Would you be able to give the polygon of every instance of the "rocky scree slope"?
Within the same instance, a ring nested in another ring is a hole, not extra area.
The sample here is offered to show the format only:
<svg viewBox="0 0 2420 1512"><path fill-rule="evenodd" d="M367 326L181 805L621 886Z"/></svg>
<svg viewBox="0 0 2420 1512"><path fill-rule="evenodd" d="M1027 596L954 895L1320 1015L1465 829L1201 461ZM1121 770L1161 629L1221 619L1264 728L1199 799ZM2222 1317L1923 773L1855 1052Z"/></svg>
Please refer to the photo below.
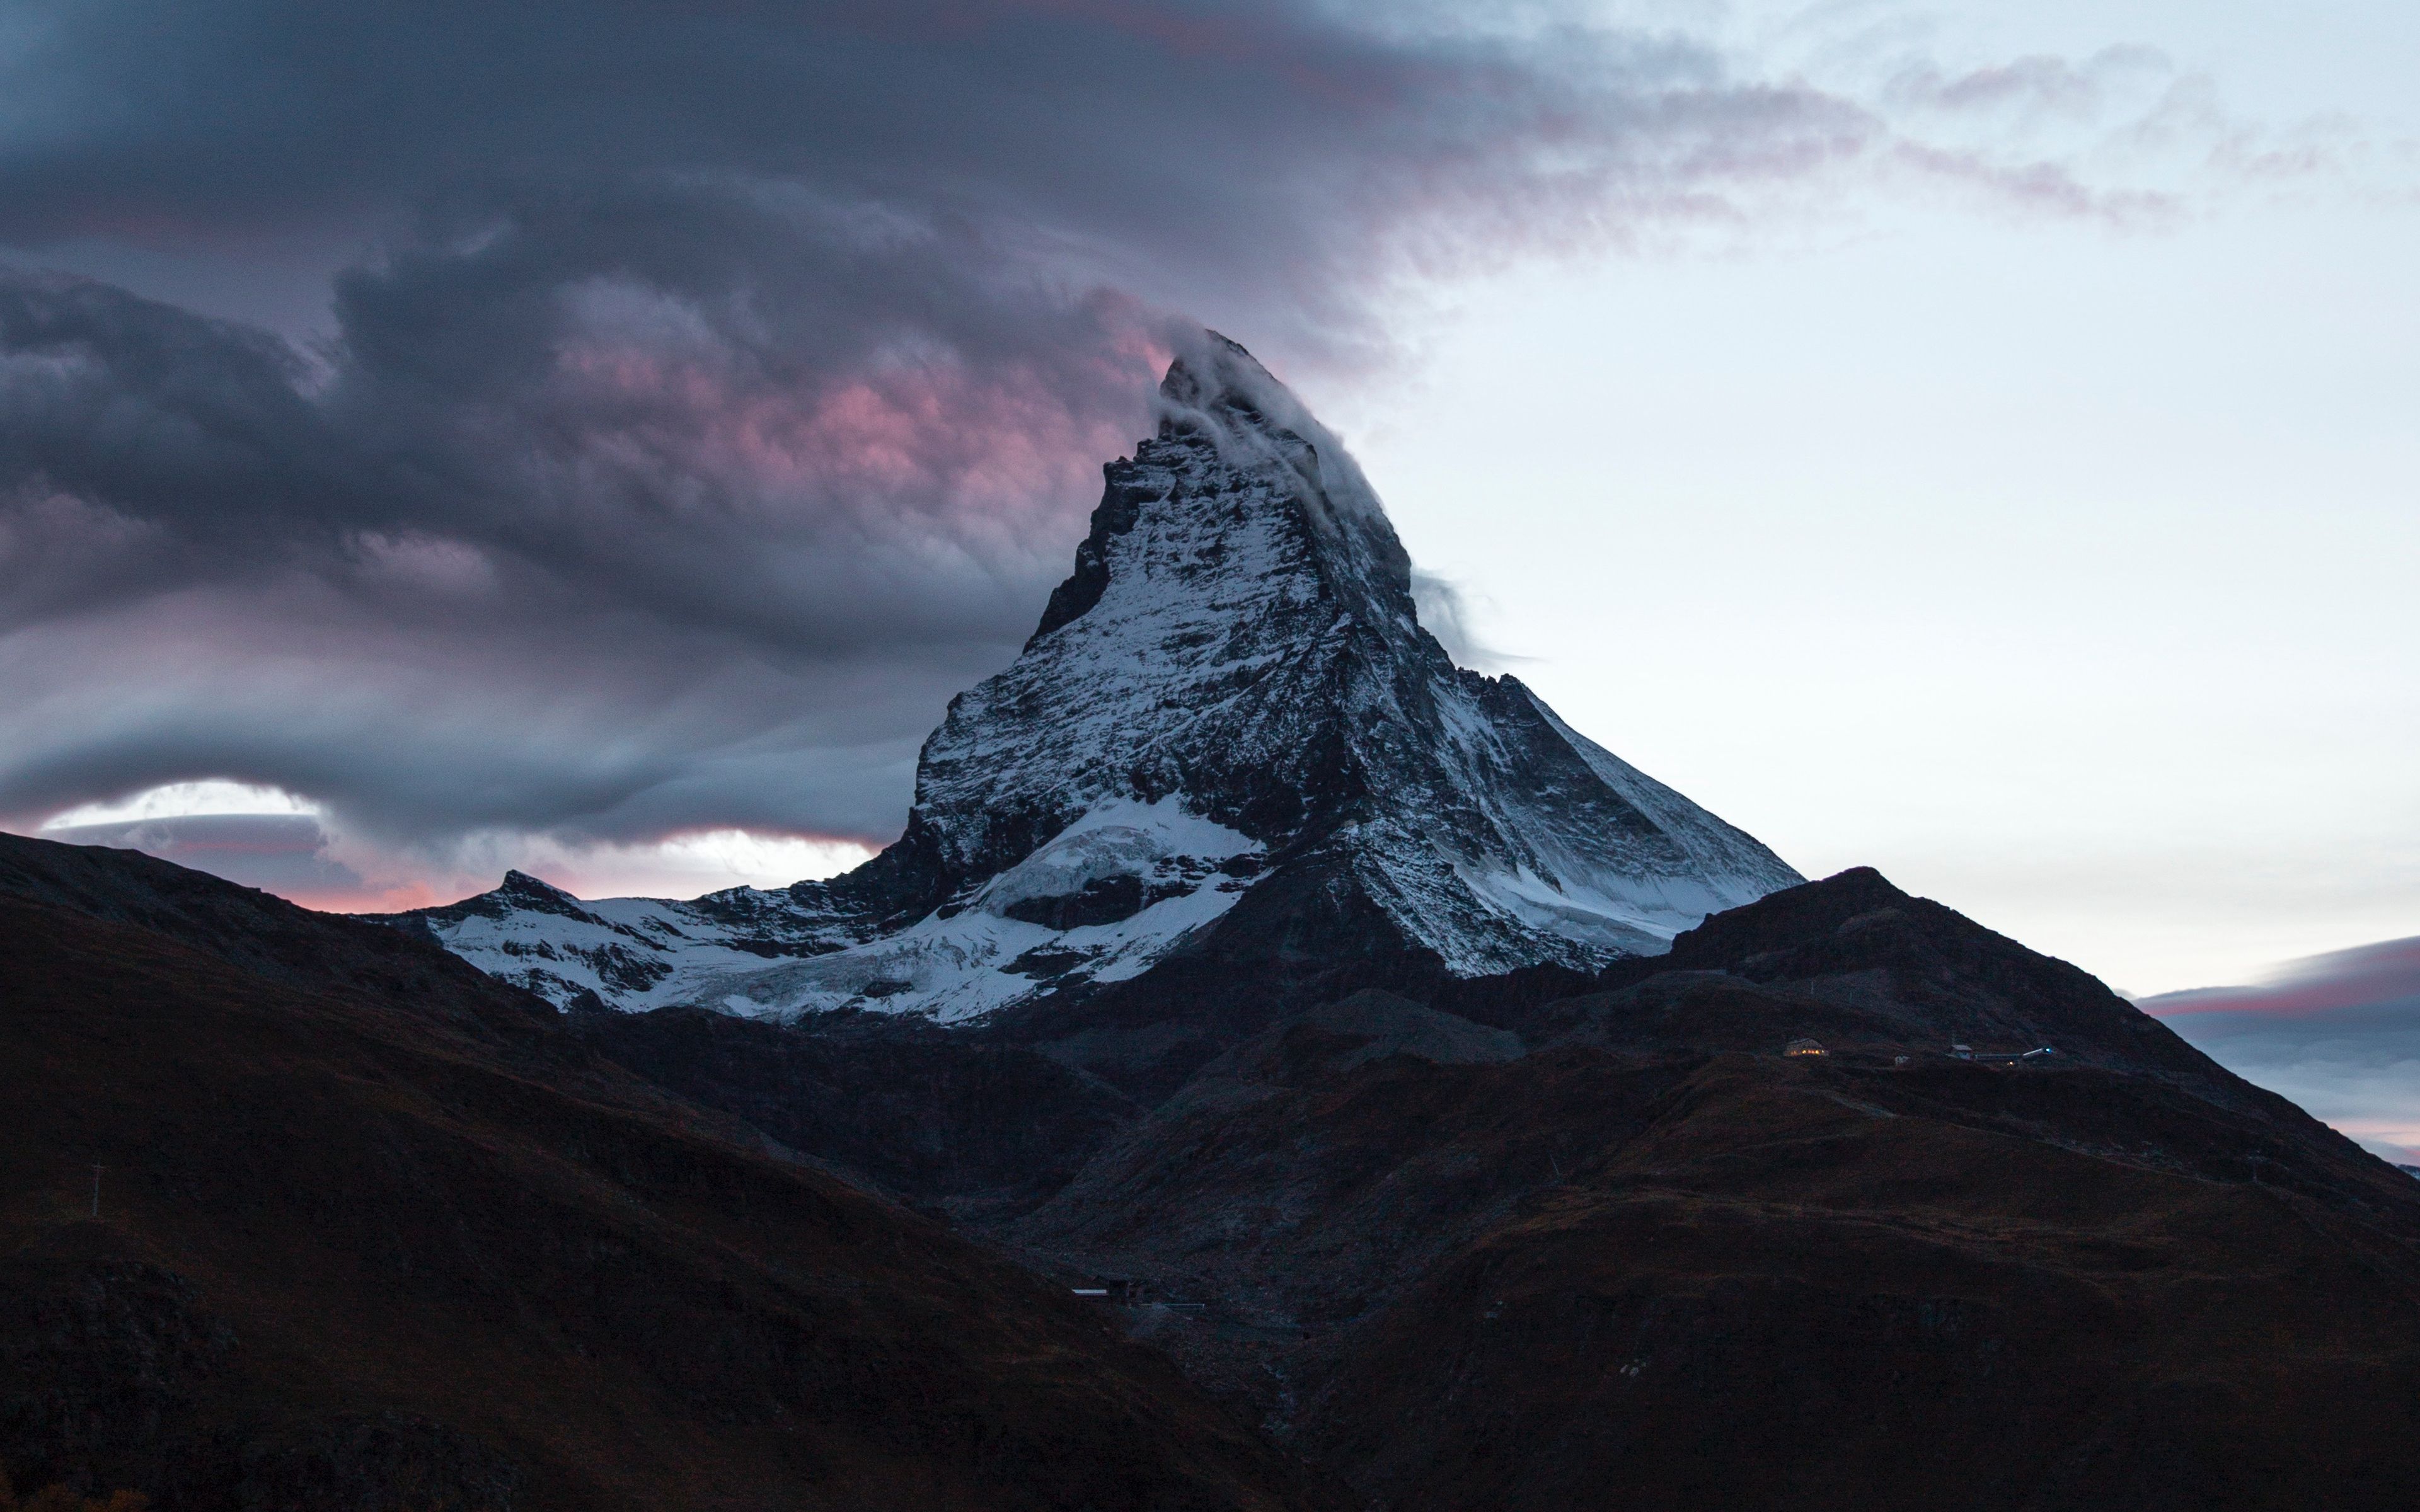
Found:
<svg viewBox="0 0 2420 1512"><path fill-rule="evenodd" d="M636 1009L680 1003L764 1017L857 1006L961 1022L1018 1002L1131 981L1176 951L1217 951L1230 935L1286 936L1295 957L1408 956L1465 977L1550 962L1583 969L1653 952L1702 918L1800 880L1765 847L1575 733L1516 680L1459 669L1417 619L1406 557L1370 486L1339 441L1241 347L1207 332L1162 382L1158 433L1114 464L1075 564L1014 665L956 699L922 752L911 816L901 840L855 873L777 891L739 889L693 901L579 901L517 872L493 893L400 918L488 970L555 1000Z"/></svg>

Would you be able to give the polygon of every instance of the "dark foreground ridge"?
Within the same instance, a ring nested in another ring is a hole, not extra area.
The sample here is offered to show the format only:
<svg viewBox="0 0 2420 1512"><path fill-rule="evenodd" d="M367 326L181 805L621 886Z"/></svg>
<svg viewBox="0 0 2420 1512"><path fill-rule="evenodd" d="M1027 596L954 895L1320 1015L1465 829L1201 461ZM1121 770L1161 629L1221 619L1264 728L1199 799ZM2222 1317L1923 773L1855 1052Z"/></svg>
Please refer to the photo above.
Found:
<svg viewBox="0 0 2420 1512"><path fill-rule="evenodd" d="M133 855L0 840L0 976L9 1246L0 1275L0 1460L19 1480L138 1486L179 1506L1337 1506L1415 1508L2408 1508L2420 1494L2420 1184L2209 1060L2089 978L1859 870L1714 916L1658 958L1468 980L1417 976L1259 1013L1204 1009L1255 992L1251 969L1187 978L1158 1028L1197 1044L1178 1085L1110 1084L1066 1063L1066 1024L1016 1014L956 1032L852 1011L783 1026L691 1011L555 1013L402 933L329 919ZM95 1161L105 1165L102 1218L78 1217ZM1121 1006L1121 1035L1155 1032L1141 1000Z"/></svg>
<svg viewBox="0 0 2420 1512"><path fill-rule="evenodd" d="M859 1171L945 1211L1049 1275L1133 1296L1118 1315L1270 1434L1389 1509L2397 1507L2420 1492L2420 1187L2281 1099L2242 1082L2093 980L1859 869L1714 917L1661 956L1590 976L1550 967L1469 982L1411 978L1258 1026L1202 1005L1252 994L1252 976L1179 978L1161 1033L1226 1036L1189 1081L1127 1106L1089 1077L1026 1083L1035 1127L1060 1131L1019 1184L982 1176L979 1102L945 1087L946 1057L1004 1068L1066 1026L1016 1014L980 1034L898 1036L885 1126L929 1130L922 1173ZM822 1031L720 1020L718 1033L768 1047L732 1059L759 1078L776 1054L825 1079L875 1053L888 1021L842 1014ZM846 1165L868 1127L835 1136L811 1077L787 1100L752 1081L742 1099L687 1057L680 1087ZM635 1068L661 1072L700 1026L681 1014L588 1018L591 1042ZM1148 1005L1123 1004L1120 1033L1149 1035ZM1081 1169L1040 1202L1052 1171Z"/></svg>
<svg viewBox="0 0 2420 1512"><path fill-rule="evenodd" d="M320 915L140 856L0 837L0 1467L21 1487L135 1488L164 1512L701 1507L1304 1507L1338 1505L1308 1473L1064 1295L930 1222L854 1189L733 1119L683 1103L582 1048L554 1009L398 932Z"/></svg>

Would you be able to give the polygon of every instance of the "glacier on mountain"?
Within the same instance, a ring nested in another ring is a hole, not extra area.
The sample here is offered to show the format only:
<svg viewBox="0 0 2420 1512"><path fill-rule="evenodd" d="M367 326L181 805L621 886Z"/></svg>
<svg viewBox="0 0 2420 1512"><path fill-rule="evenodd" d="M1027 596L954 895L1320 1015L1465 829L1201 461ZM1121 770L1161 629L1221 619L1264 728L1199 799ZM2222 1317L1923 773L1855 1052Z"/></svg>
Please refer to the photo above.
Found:
<svg viewBox="0 0 2420 1512"><path fill-rule="evenodd" d="M1370 919L1357 945L1424 953L1463 977L1549 962L1584 968L1661 949L1703 917L1802 880L1761 844L1575 733L1516 679L1460 669L1417 620L1408 561L1369 484L1340 442L1242 347L1206 332L1162 381L1156 434L1105 470L1105 492L1070 573L1013 665L956 699L921 753L912 815L899 841L852 874L776 890L737 888L693 901L580 901L516 872L496 892L402 917L468 960L553 1000L640 1009L680 1003L777 1017L853 1006L965 1021L1027 999L1131 979L1171 954L1273 922L1234 912L1258 888L1324 915Z"/></svg>

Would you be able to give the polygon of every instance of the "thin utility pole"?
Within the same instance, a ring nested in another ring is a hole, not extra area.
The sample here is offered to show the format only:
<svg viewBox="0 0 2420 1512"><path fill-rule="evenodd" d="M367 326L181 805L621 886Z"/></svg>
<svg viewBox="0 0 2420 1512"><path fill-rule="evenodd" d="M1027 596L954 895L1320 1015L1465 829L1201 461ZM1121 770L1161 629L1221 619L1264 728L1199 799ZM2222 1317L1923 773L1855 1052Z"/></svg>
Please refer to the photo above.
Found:
<svg viewBox="0 0 2420 1512"><path fill-rule="evenodd" d="M101 1176L104 1166L99 1164L94 1164L91 1168L93 1172L93 1184L91 1205L91 1217L97 1220L99 1216Z"/></svg>

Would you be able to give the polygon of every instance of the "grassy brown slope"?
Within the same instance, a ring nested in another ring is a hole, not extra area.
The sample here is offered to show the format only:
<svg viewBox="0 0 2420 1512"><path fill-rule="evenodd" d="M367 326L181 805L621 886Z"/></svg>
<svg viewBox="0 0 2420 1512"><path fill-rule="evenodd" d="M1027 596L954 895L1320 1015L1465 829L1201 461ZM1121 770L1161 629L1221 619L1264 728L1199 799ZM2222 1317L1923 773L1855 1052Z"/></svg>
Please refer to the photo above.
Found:
<svg viewBox="0 0 2420 1512"><path fill-rule="evenodd" d="M1342 1338L1303 1416L1306 1439L1398 1507L1493 1508L1545 1505L2055 1508L2407 1507L2420 1486L2420 1253L2410 1211L2352 1211L2287 1188L2222 1180L2055 1144L1967 1110L1995 1099L1991 1081L2045 1075L2106 1106L2129 1095L2106 1074L1792 1062L1722 1055L1701 1065L1650 1131L1594 1160Z"/></svg>
<svg viewBox="0 0 2420 1512"><path fill-rule="evenodd" d="M1305 1015L1236 1050L1006 1233L1046 1261L1141 1275L1246 1320L1291 1320L1282 1337L1169 1321L1162 1336L1202 1380L1247 1399L1387 1507L2380 1507L2420 1504L2420 1186L2287 1103L2227 1074L2086 977L1861 872L1809 886L1715 919L1664 969L1510 1014L1537 1047L1518 1059L1462 1064ZM2009 1052L2053 1042L2059 1055L1995 1064L1952 1059L1950 1040ZM1781 1046L1812 1034L1834 1055L1786 1060Z"/></svg>
<svg viewBox="0 0 2420 1512"><path fill-rule="evenodd" d="M689 1101L721 1111L842 1172L859 1186L889 1193L948 1216L979 1217L1027 1211L1053 1194L1141 1112L1113 1088L1029 1048L985 1043L967 1032L876 1013L829 1014L809 1029L685 1006L640 1013L576 1010L565 1022L586 1047Z"/></svg>
<svg viewBox="0 0 2420 1512"><path fill-rule="evenodd" d="M315 953L302 910L274 920L294 964L272 977L150 929L0 895L0 1455L21 1483L84 1478L152 1489L166 1508L332 1504L355 1493L420 1486L424 1501L546 1507L1280 1507L1316 1501L1291 1468L1143 1351L1117 1343L1063 1298L938 1228L812 1170L756 1152L566 1042L547 1020L455 978L443 960L387 959L388 938L332 919ZM381 992L386 975L438 983L447 1000L427 1010ZM94 1162L105 1165L101 1220L82 1215Z"/></svg>

